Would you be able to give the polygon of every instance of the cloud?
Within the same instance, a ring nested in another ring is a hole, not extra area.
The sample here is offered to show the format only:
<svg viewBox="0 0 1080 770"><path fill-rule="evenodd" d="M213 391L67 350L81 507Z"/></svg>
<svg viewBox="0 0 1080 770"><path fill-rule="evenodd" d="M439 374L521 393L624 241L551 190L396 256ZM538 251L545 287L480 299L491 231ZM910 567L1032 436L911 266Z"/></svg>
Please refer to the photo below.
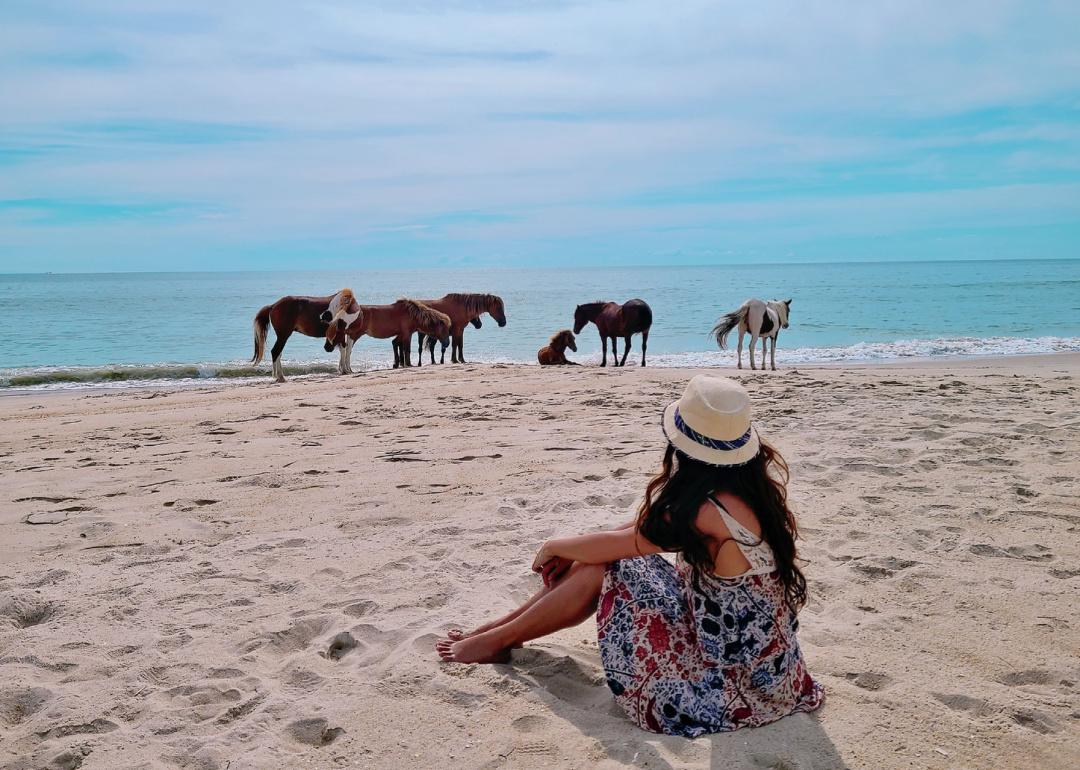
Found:
<svg viewBox="0 0 1080 770"><path fill-rule="evenodd" d="M161 268L172 248L213 255L215 267L262 266L268 252L288 261L286 244L320 243L319 256L329 267L364 249L407 264L513 259L544 262L553 251L581 264L610 255L643 262L678 253L724 259L836 250L835 258L865 258L872 227L928 257L945 254L925 233L978 231L984 245L996 232L1018 254L1021 232L1037 233L1042 254L1076 256L1077 209L1055 200L1080 181L1080 57L1075 46L1080 10L1075 4L1018 2L832 4L653 2L321 2L304 5L162 0L151 8L132 0L82 4L12 0L0 12L0 103L19 106L0 115L0 200L40 202L36 207L10 207L0 219L0 272L26 264L49 270L38 254L103 269L119 264Z"/></svg>

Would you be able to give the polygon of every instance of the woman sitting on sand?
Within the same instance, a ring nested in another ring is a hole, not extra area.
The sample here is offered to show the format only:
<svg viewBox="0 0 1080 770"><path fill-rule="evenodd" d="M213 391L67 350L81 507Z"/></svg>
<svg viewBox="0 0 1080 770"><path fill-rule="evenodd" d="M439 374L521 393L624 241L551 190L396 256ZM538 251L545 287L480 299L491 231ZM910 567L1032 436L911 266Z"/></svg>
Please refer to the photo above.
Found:
<svg viewBox="0 0 1080 770"><path fill-rule="evenodd" d="M600 653L610 689L630 717L645 730L690 737L772 722L790 713L817 709L824 693L808 673L796 637L797 611L806 601L806 582L797 564L795 519L786 502L787 465L777 451L761 440L751 422L747 391L730 379L700 375L692 379L682 397L664 410L662 424L668 443L660 473L649 483L637 519L615 530L547 541L539 550L532 568L543 576L545 587L517 610L468 634L454 632L436 644L442 659L460 662L509 662L512 647L580 623L596 612ZM663 551L679 553L676 565L658 554Z"/></svg>

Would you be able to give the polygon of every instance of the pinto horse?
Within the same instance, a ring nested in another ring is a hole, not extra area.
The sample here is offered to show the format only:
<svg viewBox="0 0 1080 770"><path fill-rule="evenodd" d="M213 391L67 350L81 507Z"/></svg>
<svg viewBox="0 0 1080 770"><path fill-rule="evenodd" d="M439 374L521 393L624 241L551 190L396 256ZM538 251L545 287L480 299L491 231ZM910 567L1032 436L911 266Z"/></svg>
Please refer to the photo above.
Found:
<svg viewBox="0 0 1080 770"><path fill-rule="evenodd" d="M633 334L642 333L642 354L641 367L646 366L647 341L653 318L651 309L647 303L640 299L632 299L621 305L617 303L601 301L578 305L574 315L574 334L580 334L582 329L591 321L597 326L601 339L603 353L601 366L606 366L607 348L607 339L610 337L614 366L624 366L631 346L631 338ZM617 337L624 337L625 346L621 363L618 356Z"/></svg>
<svg viewBox="0 0 1080 770"><path fill-rule="evenodd" d="M575 337L572 331L568 329L564 329L552 336L547 346L539 350L537 356L540 365L579 365L567 359L564 352L568 348L576 353L577 349Z"/></svg>
<svg viewBox="0 0 1080 770"><path fill-rule="evenodd" d="M452 323L451 335L452 343L452 363L465 363L463 355L463 333L466 326L471 323L475 328L481 328L480 316L486 312L494 319L500 328L506 325L504 301L498 295L479 293L450 293L439 299L419 301L450 316ZM425 342L423 333L418 340L418 352L421 359ZM444 342L442 346L440 363L445 363L445 351L447 346ZM432 365L435 363L433 345L429 344Z"/></svg>
<svg viewBox="0 0 1080 770"><path fill-rule="evenodd" d="M762 338L762 367L764 371L766 346L771 339L770 357L772 370L776 371L775 360L775 352L776 340L780 330L789 328L789 319L791 300L763 302L757 299L749 299L736 310L722 316L711 331L721 349L725 349L728 334L737 326L739 334L738 345L738 368L743 368L741 359L744 336L748 331L751 337L749 351L751 369L756 369L754 350L758 338Z"/></svg>
<svg viewBox="0 0 1080 770"><path fill-rule="evenodd" d="M264 357L266 340L269 326L273 324L276 340L271 352L273 376L277 382L285 382L281 357L285 344L294 331L312 337L324 337L327 331L328 311L335 300L340 305L343 300L348 304L356 304L351 289L344 289L333 295L322 297L300 296L286 296L260 309L254 318L254 353L251 364L258 364Z"/></svg>
<svg viewBox="0 0 1080 770"><path fill-rule="evenodd" d="M339 373L344 374L351 373L351 350L356 340L364 335L379 339L391 338L394 355L394 368L411 366L410 345L412 333L421 332L449 345L451 319L447 315L412 299L402 298L389 305L359 305L359 318L347 325L342 317L327 327L324 347L328 352L338 346L340 350Z"/></svg>

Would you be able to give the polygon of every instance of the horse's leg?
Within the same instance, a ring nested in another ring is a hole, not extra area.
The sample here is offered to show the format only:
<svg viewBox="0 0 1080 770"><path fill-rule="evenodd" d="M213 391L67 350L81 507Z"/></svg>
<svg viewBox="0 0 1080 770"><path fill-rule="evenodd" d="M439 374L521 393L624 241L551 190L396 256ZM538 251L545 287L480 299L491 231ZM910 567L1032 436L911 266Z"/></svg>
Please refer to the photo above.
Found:
<svg viewBox="0 0 1080 770"><path fill-rule="evenodd" d="M458 363L466 364L463 353L463 330L457 333L454 337L454 343L456 344L458 352Z"/></svg>
<svg viewBox="0 0 1080 770"><path fill-rule="evenodd" d="M613 366L619 366L619 358L617 348L617 338L613 336L610 337L612 352L613 362Z"/></svg>
<svg viewBox="0 0 1080 770"><path fill-rule="evenodd" d="M644 367L646 366L646 355L647 345L649 330L647 329L642 332L642 359L641 366Z"/></svg>
<svg viewBox="0 0 1080 770"><path fill-rule="evenodd" d="M399 368L399 364L401 357L399 349L399 344L396 338L392 338L392 347L394 359L393 368Z"/></svg>
<svg viewBox="0 0 1080 770"><path fill-rule="evenodd" d="M600 366L605 367L606 366L607 352L607 339L602 333L600 334L602 346L602 360Z"/></svg>
<svg viewBox="0 0 1080 770"><path fill-rule="evenodd" d="M424 343L425 341L425 335L422 331L417 333L418 343L418 357L419 361L418 366L422 365ZM431 363L434 363L433 359Z"/></svg>
<svg viewBox="0 0 1080 770"><path fill-rule="evenodd" d="M275 326L276 340L271 352L272 364L272 371L276 382L283 383L285 380L281 358L282 353L286 343L292 332L292 329L284 330L280 330Z"/></svg>
<svg viewBox="0 0 1080 770"><path fill-rule="evenodd" d="M445 353L448 346L446 343L441 343L441 349L440 364L445 364ZM434 347L432 347L432 357L434 361Z"/></svg>
<svg viewBox="0 0 1080 770"><path fill-rule="evenodd" d="M742 368L742 359L741 361L743 347L744 335L744 331L740 327L739 332L737 349L738 357L738 363L737 368L740 369Z"/></svg>
<svg viewBox="0 0 1080 770"><path fill-rule="evenodd" d="M755 357L755 349L757 341L757 337L751 330L750 335L749 353L751 370L756 370Z"/></svg>
<svg viewBox="0 0 1080 770"><path fill-rule="evenodd" d="M776 343L778 335L776 335L771 338L770 353L771 368L774 372L776 370L775 361L775 353Z"/></svg>
<svg viewBox="0 0 1080 770"><path fill-rule="evenodd" d="M347 350L345 342L338 345L339 355L338 374L343 375L347 373Z"/></svg>
<svg viewBox="0 0 1080 770"><path fill-rule="evenodd" d="M354 374L351 365L351 355L355 340L346 335L346 374Z"/></svg>
<svg viewBox="0 0 1080 770"><path fill-rule="evenodd" d="M625 367L627 358L631 348L631 335L624 336L624 350L620 365Z"/></svg>
<svg viewBox="0 0 1080 770"><path fill-rule="evenodd" d="M412 366L411 355L411 344L409 344L411 340L411 334L398 343L403 353L403 366L407 368Z"/></svg>

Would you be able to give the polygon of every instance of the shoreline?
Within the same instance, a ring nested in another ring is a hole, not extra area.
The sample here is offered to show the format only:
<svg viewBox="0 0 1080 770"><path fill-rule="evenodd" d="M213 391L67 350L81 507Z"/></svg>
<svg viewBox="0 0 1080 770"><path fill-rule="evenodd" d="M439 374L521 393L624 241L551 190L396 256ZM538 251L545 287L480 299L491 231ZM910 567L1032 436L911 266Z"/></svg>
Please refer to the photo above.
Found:
<svg viewBox="0 0 1080 770"><path fill-rule="evenodd" d="M784 371L845 370L941 370L952 369L965 370L1017 365L1024 365L1037 369L1058 368L1071 372L1080 367L1080 352L1063 351L1052 353L922 357L862 361L780 364L775 372L764 370L770 375L781 375ZM240 377L184 379L102 381L97 383L9 387L0 387L0 399L40 396L135 393L150 390L181 391L204 389L221 390L272 382L268 367L266 371ZM538 364L521 362L490 362L478 361L465 364L426 365L409 370L471 367L481 369L491 367L532 370L540 368ZM650 366L646 369L703 372L713 372L723 375L753 372L747 367L741 370L733 366L688 366ZM335 379L341 375L331 372L291 375L286 382L318 382ZM388 366L357 371L352 377L361 377L367 374L396 371ZM583 364L584 369L604 369L596 365ZM628 363L627 369L642 368Z"/></svg>

